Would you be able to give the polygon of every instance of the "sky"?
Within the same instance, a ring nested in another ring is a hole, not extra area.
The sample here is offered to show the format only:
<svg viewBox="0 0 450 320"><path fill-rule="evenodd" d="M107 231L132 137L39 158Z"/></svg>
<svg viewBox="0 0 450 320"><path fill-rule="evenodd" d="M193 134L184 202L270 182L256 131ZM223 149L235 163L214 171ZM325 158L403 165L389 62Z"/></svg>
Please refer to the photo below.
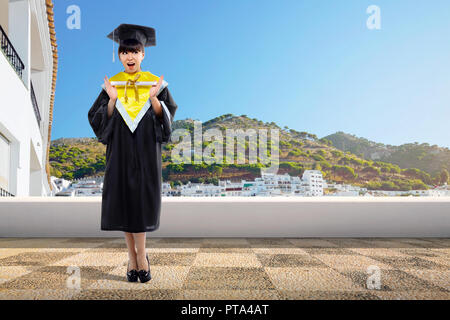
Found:
<svg viewBox="0 0 450 320"><path fill-rule="evenodd" d="M421 1L401 0L335 0L232 0L228 1L210 0L118 1L54 0L56 31L59 58L52 131L52 139L95 136L87 117L88 111L100 92L104 75L110 77L124 70L114 50L116 63L112 62L113 42L105 36L122 23L146 25L156 29L156 46L147 48L142 70L164 77L178 106L175 120L190 118L204 122L212 118L229 113L248 117L315 134L320 138L338 131L342 131L377 142L394 145L418 142L450 148L450 18L450 0ZM369 29L366 23L372 14L366 12L369 5L377 5L380 11L380 29ZM66 22L74 13L66 11L72 4L80 7L80 29L69 29Z"/></svg>

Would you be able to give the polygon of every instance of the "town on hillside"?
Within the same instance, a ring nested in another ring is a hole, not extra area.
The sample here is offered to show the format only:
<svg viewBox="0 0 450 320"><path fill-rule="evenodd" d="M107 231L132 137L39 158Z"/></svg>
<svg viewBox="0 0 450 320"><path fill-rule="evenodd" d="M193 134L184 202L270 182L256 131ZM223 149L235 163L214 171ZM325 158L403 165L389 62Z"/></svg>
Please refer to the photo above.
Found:
<svg viewBox="0 0 450 320"><path fill-rule="evenodd" d="M175 186L168 182L162 182L162 196L169 197L183 196L192 197L221 197L240 196L244 197L261 196L294 196L309 197L332 196L450 196L450 187L446 184L426 190L392 191L384 190L371 190L348 184L341 184L328 182L324 179L321 170L305 170L301 178L298 176L291 176L287 173L282 175L278 174L261 172L261 176L256 178L252 181L242 180L239 182L233 182L229 180L219 180L218 185L207 183L188 183ZM55 192L52 196L101 196L103 189L103 176L79 179L72 181L66 180L62 178L57 178L52 176L51 179Z"/></svg>

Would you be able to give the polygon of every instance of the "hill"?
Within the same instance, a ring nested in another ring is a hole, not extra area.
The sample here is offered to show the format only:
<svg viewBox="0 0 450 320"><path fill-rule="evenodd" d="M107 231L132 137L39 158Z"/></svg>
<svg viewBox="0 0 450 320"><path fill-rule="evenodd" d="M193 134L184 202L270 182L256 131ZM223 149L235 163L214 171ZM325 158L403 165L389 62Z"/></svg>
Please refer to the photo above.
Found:
<svg viewBox="0 0 450 320"><path fill-rule="evenodd" d="M445 170L437 171L432 175L424 170L414 166L408 167L401 167L398 163L365 158L364 152L369 155L370 141L367 147L363 149L363 144L359 147L338 136L330 136L320 139L314 134L294 130L287 127L281 128L274 122L263 122L255 118L250 118L245 115L238 116L231 114L226 114L207 121L202 124L202 130L217 129L221 131L224 138L226 129L268 129L275 128L280 130L279 159L280 163L279 174L288 173L292 176L301 176L305 170L312 169L321 170L326 180L336 182L357 185L374 190L398 190L427 189L429 185L442 183L448 180L448 174ZM51 174L55 176L70 179L103 174L105 166L105 152L106 146L98 142L96 138L66 138L52 141L50 151ZM189 163L179 164L172 162L171 153L176 144L168 143L163 146L162 154L163 164L163 180L176 184L190 182L207 182L217 184L219 179L224 180L238 181L242 179L251 180L260 176L260 168L264 166L260 161L256 164L209 164L204 163L200 164ZM194 120L190 119L174 121L174 130L184 128L194 137ZM251 142L246 141L244 146L247 154ZM354 146L355 152L340 149ZM207 147L210 142L203 141L203 148ZM374 145L382 150L381 145ZM226 140L223 145L226 151Z"/></svg>
<svg viewBox="0 0 450 320"><path fill-rule="evenodd" d="M331 141L333 146L340 150L353 153L367 160L381 161L396 164L401 168L416 168L424 171L433 176L437 175L444 170L450 170L450 149L426 143L419 144L418 142L403 144L399 146L387 145L368 140L364 138L349 134L340 131L323 138Z"/></svg>

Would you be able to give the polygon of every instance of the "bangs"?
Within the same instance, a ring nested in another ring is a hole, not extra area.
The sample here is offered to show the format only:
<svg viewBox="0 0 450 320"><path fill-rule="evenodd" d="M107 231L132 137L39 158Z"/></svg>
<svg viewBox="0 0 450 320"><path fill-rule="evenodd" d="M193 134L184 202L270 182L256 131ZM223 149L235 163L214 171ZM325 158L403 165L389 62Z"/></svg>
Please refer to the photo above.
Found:
<svg viewBox="0 0 450 320"><path fill-rule="evenodd" d="M124 40L119 47L118 51L119 55L120 53L133 52L144 52L144 48L142 44L138 41L134 39L127 39L129 40Z"/></svg>

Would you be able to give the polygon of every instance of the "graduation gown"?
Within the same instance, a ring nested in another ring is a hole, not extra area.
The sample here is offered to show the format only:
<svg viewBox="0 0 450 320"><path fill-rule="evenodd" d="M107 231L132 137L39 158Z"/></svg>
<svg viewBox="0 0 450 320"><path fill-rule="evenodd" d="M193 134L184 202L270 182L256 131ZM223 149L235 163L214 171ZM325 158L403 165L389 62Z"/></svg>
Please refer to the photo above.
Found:
<svg viewBox="0 0 450 320"><path fill-rule="evenodd" d="M101 219L101 230L117 230L134 233L154 231L158 229L160 222L162 173L161 162L161 144L170 141L173 120L177 106L168 88L168 83L163 79L157 98L161 103L163 118L161 119L154 113L150 99L146 101L145 105L133 120L129 115L118 98L112 115L109 119L107 113L109 98L107 92L103 89L90 109L88 115L89 122L95 134L100 142L106 145L106 164L102 196Z"/></svg>

